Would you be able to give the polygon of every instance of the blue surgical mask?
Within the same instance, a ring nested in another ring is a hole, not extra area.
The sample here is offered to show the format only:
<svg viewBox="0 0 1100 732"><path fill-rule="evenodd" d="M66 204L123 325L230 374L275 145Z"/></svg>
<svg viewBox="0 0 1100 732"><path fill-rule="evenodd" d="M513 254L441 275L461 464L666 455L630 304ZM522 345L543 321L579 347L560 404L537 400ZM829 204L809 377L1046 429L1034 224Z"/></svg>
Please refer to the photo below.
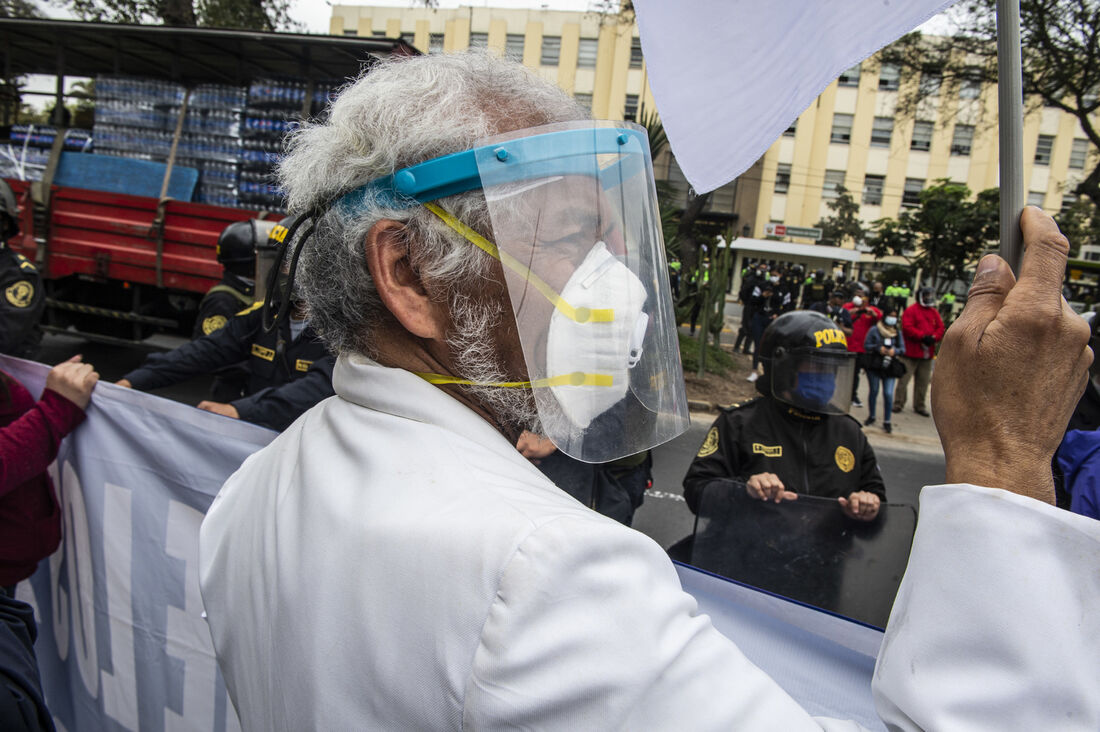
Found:
<svg viewBox="0 0 1100 732"><path fill-rule="evenodd" d="M808 409L819 409L825 407L829 402L835 391L835 374L831 373L805 372L798 372L794 392Z"/></svg>
<svg viewBox="0 0 1100 732"><path fill-rule="evenodd" d="M889 326L895 326L897 323L897 318L893 316L887 316L884 320L885 324Z"/></svg>

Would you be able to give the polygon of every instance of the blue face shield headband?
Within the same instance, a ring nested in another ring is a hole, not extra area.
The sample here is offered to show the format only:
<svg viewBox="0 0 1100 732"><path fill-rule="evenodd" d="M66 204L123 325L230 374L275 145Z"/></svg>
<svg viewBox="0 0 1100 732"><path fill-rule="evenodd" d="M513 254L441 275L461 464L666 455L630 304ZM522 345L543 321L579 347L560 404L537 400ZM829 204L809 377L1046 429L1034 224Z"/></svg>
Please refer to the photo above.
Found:
<svg viewBox="0 0 1100 732"><path fill-rule="evenodd" d="M648 144L643 133L633 129L609 127L563 130L505 141L435 158L374 180L339 197L335 204L344 214L352 214L365 205L406 208L489 186L561 176L597 176L604 188L611 188L644 171ZM594 165L601 155L615 155L616 161L602 169ZM488 158L498 162L487 171L484 164Z"/></svg>

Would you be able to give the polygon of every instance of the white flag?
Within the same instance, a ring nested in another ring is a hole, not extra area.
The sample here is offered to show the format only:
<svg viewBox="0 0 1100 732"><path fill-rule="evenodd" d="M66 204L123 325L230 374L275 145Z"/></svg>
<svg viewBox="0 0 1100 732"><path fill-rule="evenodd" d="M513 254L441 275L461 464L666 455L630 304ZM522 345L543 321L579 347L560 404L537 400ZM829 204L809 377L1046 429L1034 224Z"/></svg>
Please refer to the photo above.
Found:
<svg viewBox="0 0 1100 732"><path fill-rule="evenodd" d="M790 124L839 74L952 4L956 0L686 0L634 0L650 84L670 145L687 179L698 193L708 192L736 178L758 159Z"/></svg>

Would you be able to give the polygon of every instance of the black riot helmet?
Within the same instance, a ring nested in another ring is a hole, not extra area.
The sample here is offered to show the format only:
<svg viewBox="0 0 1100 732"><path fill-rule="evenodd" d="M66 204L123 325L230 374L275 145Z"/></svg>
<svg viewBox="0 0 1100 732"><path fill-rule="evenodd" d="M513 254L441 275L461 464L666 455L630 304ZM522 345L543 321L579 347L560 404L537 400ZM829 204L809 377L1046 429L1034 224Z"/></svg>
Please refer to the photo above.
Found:
<svg viewBox="0 0 1100 732"><path fill-rule="evenodd" d="M0 223L0 238L6 240L19 233L18 208L14 192L6 181L0 179Z"/></svg>
<svg viewBox="0 0 1100 732"><path fill-rule="evenodd" d="M295 217L287 216L277 223L269 222L262 242L258 243L256 250L256 262L257 280L260 287L260 299L266 297L268 292L272 292L276 302L286 288L289 263L289 258L283 256L290 227L295 222Z"/></svg>
<svg viewBox="0 0 1100 732"><path fill-rule="evenodd" d="M930 287L921 287L918 292L918 301L922 306L931 307L935 306L935 295L934 290Z"/></svg>
<svg viewBox="0 0 1100 732"><path fill-rule="evenodd" d="M241 277L254 278L255 270L255 249L257 242L257 234L254 220L247 220L233 223L226 227L219 237L217 247L217 259L228 271Z"/></svg>
<svg viewBox="0 0 1100 732"><path fill-rule="evenodd" d="M759 346L760 358L764 366L764 374L756 383L758 392L807 412L822 414L846 414L850 406L856 354L848 352L846 335L825 315L812 311L793 311L780 316L766 328Z"/></svg>

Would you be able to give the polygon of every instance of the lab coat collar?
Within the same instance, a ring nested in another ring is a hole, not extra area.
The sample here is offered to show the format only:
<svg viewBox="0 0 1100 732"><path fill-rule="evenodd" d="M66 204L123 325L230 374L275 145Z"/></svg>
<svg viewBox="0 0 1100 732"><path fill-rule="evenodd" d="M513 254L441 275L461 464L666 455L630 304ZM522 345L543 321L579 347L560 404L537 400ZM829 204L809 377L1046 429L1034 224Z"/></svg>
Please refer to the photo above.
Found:
<svg viewBox="0 0 1100 732"><path fill-rule="evenodd" d="M509 457L525 460L508 440L482 417L435 386L406 370L383 366L359 354L344 354L338 357L333 374L333 386L337 395L344 400L372 410L438 426L464 436Z"/></svg>

